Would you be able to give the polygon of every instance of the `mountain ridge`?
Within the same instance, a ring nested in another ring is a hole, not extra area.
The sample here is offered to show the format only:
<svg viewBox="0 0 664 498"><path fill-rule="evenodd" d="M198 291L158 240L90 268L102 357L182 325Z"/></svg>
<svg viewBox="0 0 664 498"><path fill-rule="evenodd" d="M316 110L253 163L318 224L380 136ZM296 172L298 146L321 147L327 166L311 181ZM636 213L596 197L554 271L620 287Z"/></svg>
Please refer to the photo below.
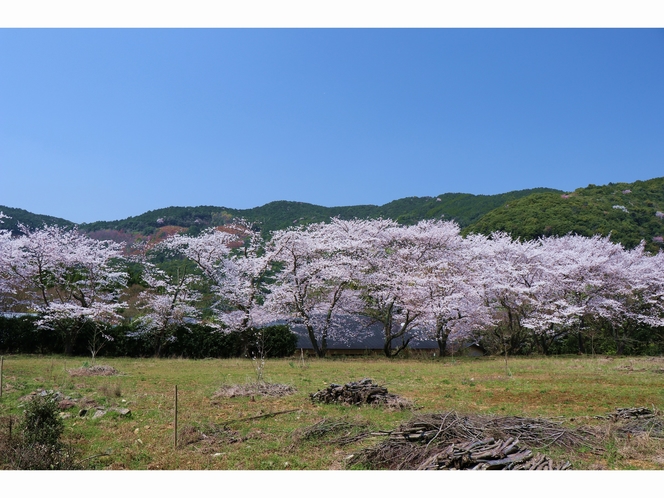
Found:
<svg viewBox="0 0 664 498"><path fill-rule="evenodd" d="M591 184L569 192L544 187L512 191L493 195L458 193L447 193L434 197L405 197L380 205L367 204L361 205L327 207L305 202L277 200L253 208L238 209L209 205L183 207L172 206L150 210L138 215L118 220L76 224L65 219L31 213L22 209L0 206L0 210L13 217L0 226L18 233L16 226L19 222L34 228L46 223L67 226L78 226L80 230L100 238L112 238L116 240L130 240L129 235L153 235L162 233L165 227L171 226L184 228L188 234L195 235L207 227L225 225L237 218L243 218L257 226L266 236L272 231L299 225L326 221L335 216L346 219L359 218L390 218L405 224L412 224L424 219L454 220L461 226L463 235L474 232L488 234L494 231L504 231L523 239L531 239L543 236L576 233L587 236L597 234L608 236L629 248L645 239L648 251L655 252L664 247L664 177L628 183L612 183L602 186Z"/></svg>

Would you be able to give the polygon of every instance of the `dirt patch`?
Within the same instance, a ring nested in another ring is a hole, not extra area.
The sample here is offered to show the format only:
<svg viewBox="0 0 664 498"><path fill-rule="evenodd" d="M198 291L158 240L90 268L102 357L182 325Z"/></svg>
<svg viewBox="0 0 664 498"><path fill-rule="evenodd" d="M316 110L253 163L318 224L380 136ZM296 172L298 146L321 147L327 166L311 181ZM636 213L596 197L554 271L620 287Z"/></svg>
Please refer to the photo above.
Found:
<svg viewBox="0 0 664 498"><path fill-rule="evenodd" d="M109 376L118 375L119 373L116 369L110 366L106 365L96 365L88 367L83 367L67 370L71 377L94 376Z"/></svg>
<svg viewBox="0 0 664 498"><path fill-rule="evenodd" d="M320 391L310 394L310 399L314 402L330 404L357 405L365 405L382 406L391 409L399 410L404 409L412 409L414 406L412 401L397 395L389 393L387 388L374 384L371 379L364 379L357 382L351 382L344 385L335 384L331 384L326 388Z"/></svg>
<svg viewBox="0 0 664 498"><path fill-rule="evenodd" d="M296 393L296 390L293 386L282 384L259 383L232 385L223 385L213 394L212 399L221 397L225 398L259 396L274 397L281 397Z"/></svg>

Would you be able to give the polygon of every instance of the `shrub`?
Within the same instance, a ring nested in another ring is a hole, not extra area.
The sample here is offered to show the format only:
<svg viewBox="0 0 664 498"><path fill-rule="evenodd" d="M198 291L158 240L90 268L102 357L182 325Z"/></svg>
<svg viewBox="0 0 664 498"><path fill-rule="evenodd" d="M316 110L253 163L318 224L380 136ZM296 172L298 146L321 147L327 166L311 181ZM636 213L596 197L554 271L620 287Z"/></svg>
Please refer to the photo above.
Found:
<svg viewBox="0 0 664 498"><path fill-rule="evenodd" d="M12 433L11 429L0 434L0 467L18 470L41 470L72 469L76 468L73 458L73 451L62 444L60 438L64 430L64 422L60 419L55 399L47 396L37 396L28 403L16 434ZM9 424L13 423L10 418Z"/></svg>

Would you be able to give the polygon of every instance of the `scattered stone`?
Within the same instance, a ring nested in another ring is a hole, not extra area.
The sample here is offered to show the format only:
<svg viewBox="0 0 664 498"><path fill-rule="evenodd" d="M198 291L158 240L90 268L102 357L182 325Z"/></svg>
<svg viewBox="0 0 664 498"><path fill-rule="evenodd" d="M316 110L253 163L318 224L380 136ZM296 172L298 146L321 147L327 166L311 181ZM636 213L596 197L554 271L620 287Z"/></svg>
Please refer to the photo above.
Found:
<svg viewBox="0 0 664 498"><path fill-rule="evenodd" d="M69 374L74 377L81 376L108 376L117 375L119 372L114 368L110 366L106 365L96 365L88 367L82 367L68 370Z"/></svg>
<svg viewBox="0 0 664 498"><path fill-rule="evenodd" d="M71 417L71 414L66 412L60 412L59 415L61 419L67 419Z"/></svg>
<svg viewBox="0 0 664 498"><path fill-rule="evenodd" d="M130 410L126 408L115 408L117 409L113 409L122 416L128 417L131 416L131 410Z"/></svg>
<svg viewBox="0 0 664 498"><path fill-rule="evenodd" d="M105 410L97 409L92 417L92 419L95 419L100 418L106 414L106 412Z"/></svg>
<svg viewBox="0 0 664 498"><path fill-rule="evenodd" d="M281 397L295 393L297 391L293 386L281 384L272 384L259 382L259 383L236 385L222 385L218 391L212 397L213 399L219 397L229 398L240 397L254 397L258 395L269 397Z"/></svg>

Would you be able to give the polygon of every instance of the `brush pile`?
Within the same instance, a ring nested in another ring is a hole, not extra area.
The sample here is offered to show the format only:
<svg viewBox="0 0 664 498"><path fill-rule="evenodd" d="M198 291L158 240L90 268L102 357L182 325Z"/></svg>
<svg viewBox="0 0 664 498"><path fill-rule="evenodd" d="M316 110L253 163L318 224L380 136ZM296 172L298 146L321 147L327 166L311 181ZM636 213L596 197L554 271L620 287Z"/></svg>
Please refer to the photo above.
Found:
<svg viewBox="0 0 664 498"><path fill-rule="evenodd" d="M351 422L341 419L325 418L310 426L296 430L293 434L293 439L297 444L301 441L325 441L326 444L332 444L342 446L356 442L371 436L373 434L364 431L367 425L365 422Z"/></svg>
<svg viewBox="0 0 664 498"><path fill-rule="evenodd" d="M644 407L635 407L633 408L618 408L613 412L609 413L607 417L604 417L615 421L621 419L645 419L654 418L657 416L657 412Z"/></svg>
<svg viewBox="0 0 664 498"><path fill-rule="evenodd" d="M412 409L414 404L410 401L397 395L388 393L387 388L374 384L372 380L366 378L357 382L351 382L344 385L335 384L331 384L326 388L320 391L310 394L312 402L331 404L356 405L365 405L383 406L394 409Z"/></svg>
<svg viewBox="0 0 664 498"><path fill-rule="evenodd" d="M454 412L418 416L389 434L387 440L375 447L367 449L349 459L349 463L376 469L405 470L426 469L469 469L538 470L542 469L563 470L570 467L568 462L555 463L541 453L535 453L525 446L542 449L551 446L571 448L583 445L590 446L595 435L584 430L564 428L560 422L541 419L514 417L462 416Z"/></svg>
<svg viewBox="0 0 664 498"><path fill-rule="evenodd" d="M452 469L461 470L465 469L474 470L565 470L571 467L569 462L557 464L545 455L538 453L534 455L530 449L522 449L516 444L520 441L515 438L509 438L505 441L488 438L481 441L451 444L438 453L429 458L419 466L417 470L441 470Z"/></svg>
<svg viewBox="0 0 664 498"><path fill-rule="evenodd" d="M626 436L636 436L645 435L656 438L664 438L664 418L659 410L654 408L651 410L644 407L634 407L632 408L618 408L605 416L595 417L601 419L607 419L616 423L616 430L619 435Z"/></svg>

